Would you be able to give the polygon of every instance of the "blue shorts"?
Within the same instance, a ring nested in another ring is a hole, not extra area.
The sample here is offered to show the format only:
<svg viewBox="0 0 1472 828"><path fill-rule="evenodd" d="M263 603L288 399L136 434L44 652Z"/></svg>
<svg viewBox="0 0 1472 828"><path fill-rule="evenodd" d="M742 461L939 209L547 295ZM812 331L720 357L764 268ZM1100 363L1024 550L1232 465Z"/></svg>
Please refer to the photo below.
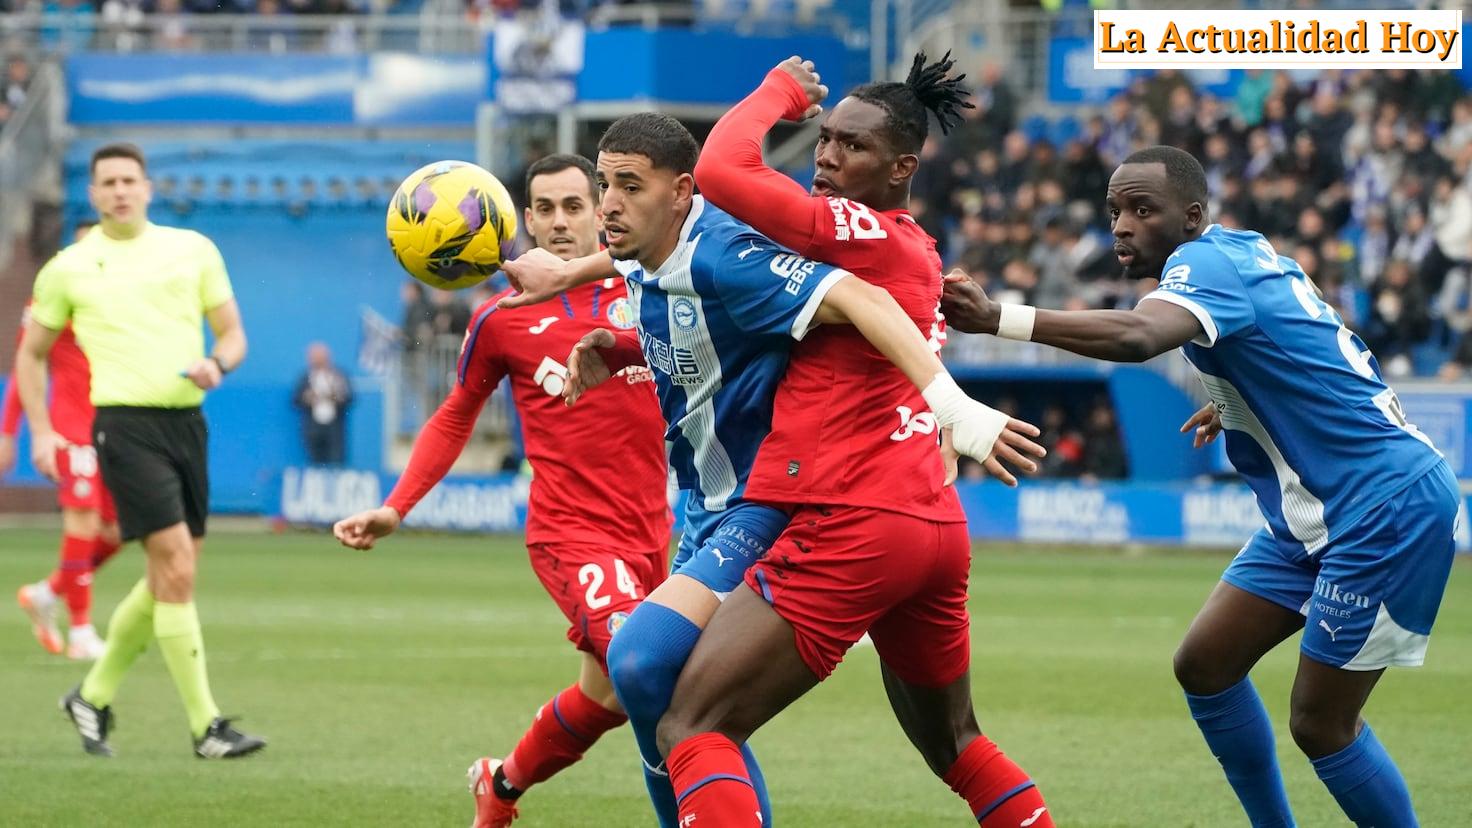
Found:
<svg viewBox="0 0 1472 828"><path fill-rule="evenodd" d="M740 500L721 511L707 511L697 497L688 497L685 510L683 532L670 573L691 577L708 587L722 599L742 583L747 569L769 549L789 522L788 514L778 509Z"/></svg>
<svg viewBox="0 0 1472 828"><path fill-rule="evenodd" d="M1460 496L1458 482L1444 462L1399 493L1371 510L1310 558L1300 545L1280 544L1266 528L1257 532L1223 573L1222 581L1306 616L1301 652L1314 660L1340 669L1370 671L1392 666L1421 666L1455 553L1454 534Z"/></svg>

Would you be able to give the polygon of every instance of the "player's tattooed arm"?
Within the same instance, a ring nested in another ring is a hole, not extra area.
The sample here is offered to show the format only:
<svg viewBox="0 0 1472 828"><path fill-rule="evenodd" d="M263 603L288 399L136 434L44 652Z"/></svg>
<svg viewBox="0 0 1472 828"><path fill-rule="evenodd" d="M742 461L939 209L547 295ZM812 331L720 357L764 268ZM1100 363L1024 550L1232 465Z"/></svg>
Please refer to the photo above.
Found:
<svg viewBox="0 0 1472 828"><path fill-rule="evenodd" d="M986 295L984 289L964 274L953 271L946 279L941 309L949 325L962 332L992 334L1014 339L1035 341L1085 356L1115 362L1142 362L1181 346L1204 333L1201 324L1189 310L1164 301L1145 301L1133 310L1056 311L997 302Z"/></svg>
<svg viewBox="0 0 1472 828"><path fill-rule="evenodd" d="M505 263L502 268L517 293L499 300L498 307L511 308L537 304L556 297L560 293L580 285L619 275L613 264L613 258L605 251L566 261L542 248L536 248L513 260Z"/></svg>

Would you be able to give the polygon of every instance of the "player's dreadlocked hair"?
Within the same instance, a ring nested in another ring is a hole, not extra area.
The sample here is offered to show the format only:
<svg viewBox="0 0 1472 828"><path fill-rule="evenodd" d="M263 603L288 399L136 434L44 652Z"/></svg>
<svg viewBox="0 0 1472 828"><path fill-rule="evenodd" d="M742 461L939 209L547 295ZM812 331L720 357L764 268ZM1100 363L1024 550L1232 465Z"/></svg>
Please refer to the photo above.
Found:
<svg viewBox="0 0 1472 828"><path fill-rule="evenodd" d="M961 84L966 75L947 77L954 65L949 50L941 60L927 65L924 52L916 54L907 78L903 83L891 82L865 84L855 89L852 96L883 108L888 113L887 126L896 150L901 153L919 153L928 135L928 113L934 113L944 135L959 120L961 108L975 108L967 99L971 91Z"/></svg>

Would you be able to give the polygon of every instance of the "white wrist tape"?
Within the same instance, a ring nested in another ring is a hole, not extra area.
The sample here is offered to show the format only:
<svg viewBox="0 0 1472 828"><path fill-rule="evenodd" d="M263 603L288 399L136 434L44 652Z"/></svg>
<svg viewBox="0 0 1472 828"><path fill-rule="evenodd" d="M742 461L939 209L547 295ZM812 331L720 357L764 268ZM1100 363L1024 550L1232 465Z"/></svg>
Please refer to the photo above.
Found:
<svg viewBox="0 0 1472 828"><path fill-rule="evenodd" d="M997 336L1004 338L1022 341L1031 341L1036 317L1036 310L1033 306L1007 303L1001 303L999 316Z"/></svg>
<svg viewBox="0 0 1472 828"><path fill-rule="evenodd" d="M959 387L948 373L938 373L929 386L921 393L934 414L938 425L944 428L952 428L953 446L959 453L983 461L989 457L998 438L1010 422L1010 416L969 398Z"/></svg>
<svg viewBox="0 0 1472 828"><path fill-rule="evenodd" d="M964 393L948 373L942 372L936 374L932 381L922 392L923 397L935 416L937 423L942 427L949 427L962 418L973 401Z"/></svg>

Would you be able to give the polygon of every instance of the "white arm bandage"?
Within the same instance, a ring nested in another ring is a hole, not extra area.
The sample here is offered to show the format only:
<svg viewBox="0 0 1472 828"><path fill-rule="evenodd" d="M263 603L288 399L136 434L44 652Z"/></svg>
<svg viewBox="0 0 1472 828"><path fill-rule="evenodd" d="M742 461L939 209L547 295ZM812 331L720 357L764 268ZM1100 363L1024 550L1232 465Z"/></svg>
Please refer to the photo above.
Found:
<svg viewBox="0 0 1472 828"><path fill-rule="evenodd" d="M1033 306L1007 303L1002 303L1000 307L997 336L1004 338L1022 341L1031 341L1036 317L1036 310Z"/></svg>

